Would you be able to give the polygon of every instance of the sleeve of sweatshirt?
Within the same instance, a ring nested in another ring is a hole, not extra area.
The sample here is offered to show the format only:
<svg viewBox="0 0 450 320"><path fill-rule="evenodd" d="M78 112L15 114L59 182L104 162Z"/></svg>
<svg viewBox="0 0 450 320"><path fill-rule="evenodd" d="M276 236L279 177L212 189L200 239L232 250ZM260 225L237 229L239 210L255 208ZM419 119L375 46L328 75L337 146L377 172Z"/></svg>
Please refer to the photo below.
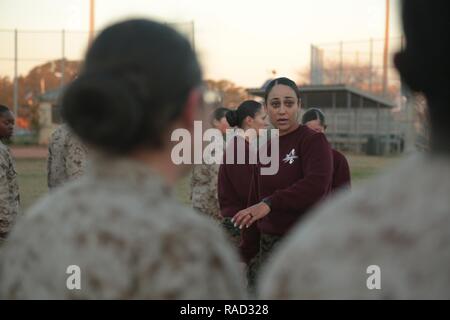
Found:
<svg viewBox="0 0 450 320"><path fill-rule="evenodd" d="M342 187L346 187L350 188L351 186L351 178L349 166L348 162L344 155L341 154L333 150L334 154L333 160L334 162L334 172L333 176L332 187L333 189L337 189Z"/></svg>
<svg viewBox="0 0 450 320"><path fill-rule="evenodd" d="M220 213L223 217L227 217L232 218L239 210L243 209L235 190L232 184L228 175L227 168L229 165L221 164L219 169L218 182L218 197L220 208Z"/></svg>
<svg viewBox="0 0 450 320"><path fill-rule="evenodd" d="M324 196L329 193L332 181L333 167L332 152L329 143L324 134L318 133L305 138L301 147L302 167L305 176L292 185L284 189L275 191L272 196L270 196L272 211L298 211L302 212L312 206Z"/></svg>

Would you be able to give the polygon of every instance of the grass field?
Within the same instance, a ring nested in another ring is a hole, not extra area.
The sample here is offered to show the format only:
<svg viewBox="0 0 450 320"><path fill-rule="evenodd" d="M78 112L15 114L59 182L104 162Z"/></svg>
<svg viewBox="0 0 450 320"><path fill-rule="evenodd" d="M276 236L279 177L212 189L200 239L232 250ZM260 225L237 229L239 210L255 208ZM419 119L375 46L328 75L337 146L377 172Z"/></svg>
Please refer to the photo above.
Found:
<svg viewBox="0 0 450 320"><path fill-rule="evenodd" d="M38 198L47 193L46 159L38 158L40 159L16 159L16 167L18 174L22 208L25 209L35 202ZM373 157L358 155L347 155L350 164L353 186L357 187L358 183L391 166L401 158L399 157ZM189 203L189 175L179 182L176 189L176 194L182 203Z"/></svg>
<svg viewBox="0 0 450 320"><path fill-rule="evenodd" d="M48 190L47 185L47 176L46 159L16 159L16 170L18 173L18 178L20 193L21 201L21 205L22 209L26 209L38 199L38 198L47 193Z"/></svg>

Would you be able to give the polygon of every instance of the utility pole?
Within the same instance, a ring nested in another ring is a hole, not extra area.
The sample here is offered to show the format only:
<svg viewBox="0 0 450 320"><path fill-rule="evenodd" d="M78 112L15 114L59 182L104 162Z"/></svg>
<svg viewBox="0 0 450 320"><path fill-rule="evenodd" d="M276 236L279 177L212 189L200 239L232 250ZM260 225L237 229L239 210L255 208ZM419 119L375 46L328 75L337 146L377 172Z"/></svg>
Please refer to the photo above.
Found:
<svg viewBox="0 0 450 320"><path fill-rule="evenodd" d="M388 82L388 64L389 42L389 26L390 4L390 0L386 0L386 7L385 28L385 35L384 44L383 65L383 93L385 96L387 92Z"/></svg>
<svg viewBox="0 0 450 320"><path fill-rule="evenodd" d="M370 57L369 64L369 73L370 71L369 78L369 91L372 92L373 80L373 40L371 37L369 44Z"/></svg>

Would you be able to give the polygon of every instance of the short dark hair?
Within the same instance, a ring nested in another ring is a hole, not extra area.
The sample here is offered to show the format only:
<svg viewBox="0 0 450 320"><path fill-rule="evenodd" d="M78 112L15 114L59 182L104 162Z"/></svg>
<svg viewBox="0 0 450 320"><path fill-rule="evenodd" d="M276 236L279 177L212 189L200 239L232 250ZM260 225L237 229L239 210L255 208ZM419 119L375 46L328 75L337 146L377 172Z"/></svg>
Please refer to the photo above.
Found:
<svg viewBox="0 0 450 320"><path fill-rule="evenodd" d="M65 91L62 102L62 117L80 138L87 143L109 152L124 154L139 146L146 146L156 148L163 146L163 134L168 126L180 115L189 94L193 88L200 85L202 78L199 63L189 42L177 32L166 25L148 20L138 19L119 23L106 28L95 40L87 53L83 68L79 76Z"/></svg>
<svg viewBox="0 0 450 320"><path fill-rule="evenodd" d="M0 105L0 116L3 116L5 113L10 112L12 111L6 106L1 104Z"/></svg>
<svg viewBox="0 0 450 320"><path fill-rule="evenodd" d="M244 119L248 116L252 118L254 118L257 112L261 110L262 105L258 102L253 100L247 100L243 102L242 102L236 110L232 110L227 113L226 116L228 122L230 126L234 127L237 126L242 129L242 123Z"/></svg>
<svg viewBox="0 0 450 320"><path fill-rule="evenodd" d="M325 116L323 112L318 108L310 108L306 110L302 117L302 123L304 126L307 122L315 120L319 120L321 125L324 126L325 126Z"/></svg>
<svg viewBox="0 0 450 320"><path fill-rule="evenodd" d="M300 102L300 92L296 83L288 78L284 77L280 77L273 80L266 86L264 98L265 102L267 102L268 96L273 88L275 86L281 84L281 85L285 85L289 87L294 91L296 95Z"/></svg>
<svg viewBox="0 0 450 320"><path fill-rule="evenodd" d="M450 153L449 143L450 133L449 123L450 119L450 109L448 105L450 98L449 88L450 84L450 68L449 49L450 39L449 30L450 13L448 1L444 0L427 1L423 0L402 0L402 20L406 45L394 58L394 62L401 76L403 82L413 91L425 93L428 104L428 112L431 128L431 139L432 149L444 151Z"/></svg>

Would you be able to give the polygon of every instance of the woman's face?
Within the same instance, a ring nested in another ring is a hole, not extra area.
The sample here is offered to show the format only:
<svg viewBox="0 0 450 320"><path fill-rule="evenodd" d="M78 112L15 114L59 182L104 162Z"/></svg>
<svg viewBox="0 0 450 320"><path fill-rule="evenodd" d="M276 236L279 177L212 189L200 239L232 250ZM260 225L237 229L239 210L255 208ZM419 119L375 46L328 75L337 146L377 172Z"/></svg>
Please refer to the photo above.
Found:
<svg viewBox="0 0 450 320"><path fill-rule="evenodd" d="M279 129L280 135L286 134L295 130L299 126L297 118L300 107L299 99L297 97L293 89L286 85L278 84L273 87L267 98L266 105L266 109L272 124L275 128Z"/></svg>
<svg viewBox="0 0 450 320"><path fill-rule="evenodd" d="M0 114L0 138L10 139L13 134L15 122L13 115L10 111L7 111Z"/></svg>
<svg viewBox="0 0 450 320"><path fill-rule="evenodd" d="M266 113L261 107L261 110L255 113L255 114L254 118L253 118L249 116L245 119L246 123L246 128L244 129L253 129L257 132L260 133L259 129L267 129L268 127L268 118Z"/></svg>

